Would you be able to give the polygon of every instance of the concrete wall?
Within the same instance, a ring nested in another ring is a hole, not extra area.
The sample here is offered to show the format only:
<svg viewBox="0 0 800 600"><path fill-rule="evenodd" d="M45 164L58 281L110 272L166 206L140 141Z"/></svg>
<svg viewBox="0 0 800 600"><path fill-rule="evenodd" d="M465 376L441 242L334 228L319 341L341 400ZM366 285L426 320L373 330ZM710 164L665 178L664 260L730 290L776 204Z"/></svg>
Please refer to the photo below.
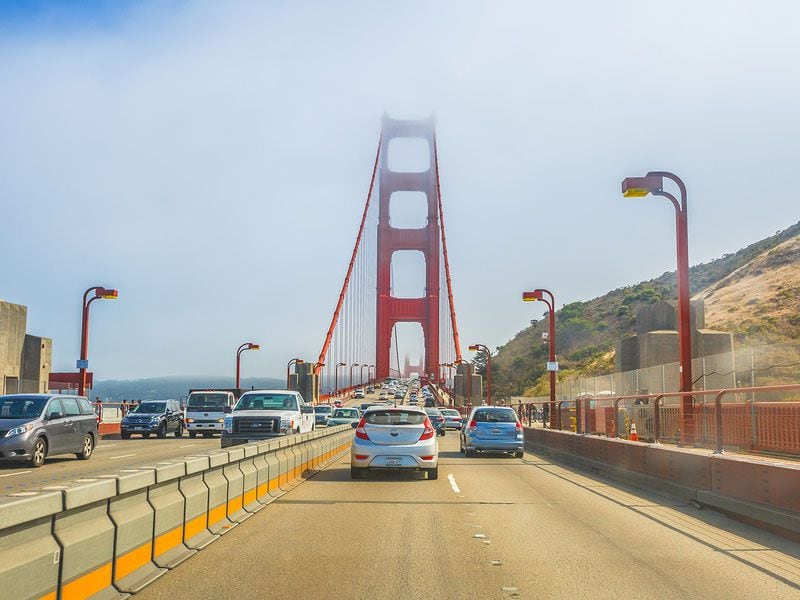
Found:
<svg viewBox="0 0 800 600"><path fill-rule="evenodd" d="M0 301L0 390L4 393L17 393L17 383L20 375L21 361L26 328L27 310L25 306L4 301Z"/></svg>
<svg viewBox="0 0 800 600"><path fill-rule="evenodd" d="M20 382L20 392L27 393L47 393L48 382L52 363L52 339L26 335L23 346Z"/></svg>

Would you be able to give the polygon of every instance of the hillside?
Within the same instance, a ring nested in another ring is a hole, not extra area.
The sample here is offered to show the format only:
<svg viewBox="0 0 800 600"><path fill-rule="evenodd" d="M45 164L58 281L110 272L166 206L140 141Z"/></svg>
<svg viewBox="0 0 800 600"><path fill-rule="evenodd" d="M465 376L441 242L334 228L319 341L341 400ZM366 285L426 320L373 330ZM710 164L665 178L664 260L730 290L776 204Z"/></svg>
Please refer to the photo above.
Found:
<svg viewBox="0 0 800 600"><path fill-rule="evenodd" d="M798 311L800 296L800 222L788 228L738 251L707 263L695 265L690 270L690 284L695 297L706 300L706 324L709 328L734 331L738 342L746 341L752 343L777 342L800 339L800 315ZM676 300L676 278L674 270L648 281L615 290L592 300L568 304L557 311L557 337L560 368L559 379L575 375L597 375L614 372L614 345L619 338L634 333L636 312L642 307L662 299ZM547 331L547 318L522 329L512 340L499 348L492 365L493 391L498 397L516 395L545 395L547 388L545 366L548 350L541 334Z"/></svg>
<svg viewBox="0 0 800 600"><path fill-rule="evenodd" d="M98 380L91 392L92 400L97 395L107 401L118 402L124 398L129 400L178 398L187 396L189 389L204 388L231 388L234 384L233 377L211 376L174 376L125 380ZM286 381L273 378L242 378L242 388L247 389L252 387L261 388L285 388Z"/></svg>

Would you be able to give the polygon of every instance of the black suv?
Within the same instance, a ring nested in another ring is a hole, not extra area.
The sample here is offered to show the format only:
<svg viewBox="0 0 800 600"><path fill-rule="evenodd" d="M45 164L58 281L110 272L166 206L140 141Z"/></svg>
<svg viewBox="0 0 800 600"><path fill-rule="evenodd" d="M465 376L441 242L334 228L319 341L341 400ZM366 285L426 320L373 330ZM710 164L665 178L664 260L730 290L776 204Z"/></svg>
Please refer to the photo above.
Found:
<svg viewBox="0 0 800 600"><path fill-rule="evenodd" d="M126 415L122 420L120 428L121 439L129 439L132 433L140 433L143 438L149 438L152 433L161 438L165 438L169 432L173 432L176 438L182 437L184 428L183 415L180 404L177 400L154 400L150 401L143 401Z"/></svg>

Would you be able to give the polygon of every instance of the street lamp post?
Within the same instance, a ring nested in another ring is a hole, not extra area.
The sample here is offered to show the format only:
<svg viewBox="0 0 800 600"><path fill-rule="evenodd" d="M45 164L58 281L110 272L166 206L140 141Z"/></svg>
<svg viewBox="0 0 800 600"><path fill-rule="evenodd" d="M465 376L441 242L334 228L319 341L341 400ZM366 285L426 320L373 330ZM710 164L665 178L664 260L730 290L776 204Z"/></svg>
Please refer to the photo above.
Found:
<svg viewBox="0 0 800 600"><path fill-rule="evenodd" d="M78 395L84 397L86 386L86 375L88 367L88 340L89 318L89 308L92 302L98 299L118 299L118 291L100 286L95 286L86 290L83 295L82 310L82 317L80 357L77 365L79 372ZM94 296L89 298L90 292L94 292Z"/></svg>
<svg viewBox="0 0 800 600"><path fill-rule="evenodd" d="M549 352L549 361L547 367L549 378L549 402L550 424L551 428L556 426L556 377L557 369L556 356L555 311L555 299L553 294L549 290L543 289L537 289L532 292L523 292L522 299L529 302L542 301L548 306L549 328L548 338ZM550 296L548 300L545 296Z"/></svg>
<svg viewBox="0 0 800 600"><path fill-rule="evenodd" d="M365 367L367 368L370 366L366 364L362 364L360 367L360 385L364 385L364 379L363 370Z"/></svg>
<svg viewBox="0 0 800 600"><path fill-rule="evenodd" d="M286 373L287 381L287 389L291 389L291 369L292 365L304 364L304 360L299 358L294 358L287 362L287 369Z"/></svg>
<svg viewBox="0 0 800 600"><path fill-rule="evenodd" d="M338 383L338 372L340 367L345 366L346 366L346 363L342 362L335 364L334 386L334 393L337 397L339 392Z"/></svg>
<svg viewBox="0 0 800 600"><path fill-rule="evenodd" d="M492 405L491 384L491 352L488 347L482 344L473 344L475 345L469 346L469 350L475 352L479 351L483 351L486 355L487 359L487 404L491 406Z"/></svg>
<svg viewBox="0 0 800 600"><path fill-rule="evenodd" d="M237 349L236 360L236 367L235 388L240 390L240 367L241 355L243 351L250 350L259 350L260 348L259 344L249 343L244 343Z"/></svg>
<svg viewBox="0 0 800 600"><path fill-rule="evenodd" d="M375 365L369 365L368 374L369 382L374 382L375 378Z"/></svg>
<svg viewBox="0 0 800 600"><path fill-rule="evenodd" d="M677 280L678 310L680 391L687 392L693 390L689 273L688 244L687 193L685 184L679 177L669 172L653 171L642 177L632 177L624 179L622 183L622 193L624 197L643 197L650 194L667 198L674 205L676 216ZM681 398L681 439L683 443L693 443L695 439L695 429L693 399L690 395ZM664 190L664 179L670 180L677 185L680 195L680 201L671 193Z"/></svg>
<svg viewBox="0 0 800 600"><path fill-rule="evenodd" d="M350 371L349 386L351 390L353 387L353 369L356 367L360 367L361 365L357 363L351 364Z"/></svg>

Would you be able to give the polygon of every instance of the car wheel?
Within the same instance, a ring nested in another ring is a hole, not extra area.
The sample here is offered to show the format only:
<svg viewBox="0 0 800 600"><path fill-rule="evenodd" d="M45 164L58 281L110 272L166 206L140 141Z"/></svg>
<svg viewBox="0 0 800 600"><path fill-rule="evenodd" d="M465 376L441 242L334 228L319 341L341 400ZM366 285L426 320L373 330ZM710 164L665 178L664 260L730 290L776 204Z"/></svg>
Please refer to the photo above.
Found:
<svg viewBox="0 0 800 600"><path fill-rule="evenodd" d="M195 431L189 431L188 434L190 439L195 439L197 434Z"/></svg>
<svg viewBox="0 0 800 600"><path fill-rule="evenodd" d="M120 435L121 439L128 440L126 439L130 439L131 434L128 432L121 432Z"/></svg>
<svg viewBox="0 0 800 600"><path fill-rule="evenodd" d="M515 452L514 455L515 458L523 458L523 452L521 451L517 451L519 452Z"/></svg>
<svg viewBox="0 0 800 600"><path fill-rule="evenodd" d="M178 428L174 433L175 438L182 438L183 436L183 426L179 424Z"/></svg>
<svg viewBox="0 0 800 600"><path fill-rule="evenodd" d="M475 450L468 448L467 449L466 447L465 452L466 457L474 457L475 455Z"/></svg>
<svg viewBox="0 0 800 600"><path fill-rule="evenodd" d="M205 438L209 438L213 437L213 434L211 433L204 433L201 435Z"/></svg>
<svg viewBox="0 0 800 600"><path fill-rule="evenodd" d="M434 480L438 479L438 464L437 466L431 469L425 469L425 470L427 474L427 479L430 480Z"/></svg>
<svg viewBox="0 0 800 600"><path fill-rule="evenodd" d="M166 425L164 422L158 429L156 434L159 439L163 439L165 438L167 433L166 429Z"/></svg>
<svg viewBox="0 0 800 600"><path fill-rule="evenodd" d="M351 467L350 471L351 479L362 479L365 477L366 471L364 468L356 467Z"/></svg>
<svg viewBox="0 0 800 600"><path fill-rule="evenodd" d="M141 434L143 439L147 439L149 438L151 434L149 432L145 432Z"/></svg>
<svg viewBox="0 0 800 600"><path fill-rule="evenodd" d="M30 465L35 468L39 468L44 464L47 453L47 442L43 437L39 437L35 441L31 452Z"/></svg>
<svg viewBox="0 0 800 600"><path fill-rule="evenodd" d="M81 460L88 460L91 456L93 452L94 446L94 438L89 434L84 436L83 442L82 451L76 454L77 458Z"/></svg>

